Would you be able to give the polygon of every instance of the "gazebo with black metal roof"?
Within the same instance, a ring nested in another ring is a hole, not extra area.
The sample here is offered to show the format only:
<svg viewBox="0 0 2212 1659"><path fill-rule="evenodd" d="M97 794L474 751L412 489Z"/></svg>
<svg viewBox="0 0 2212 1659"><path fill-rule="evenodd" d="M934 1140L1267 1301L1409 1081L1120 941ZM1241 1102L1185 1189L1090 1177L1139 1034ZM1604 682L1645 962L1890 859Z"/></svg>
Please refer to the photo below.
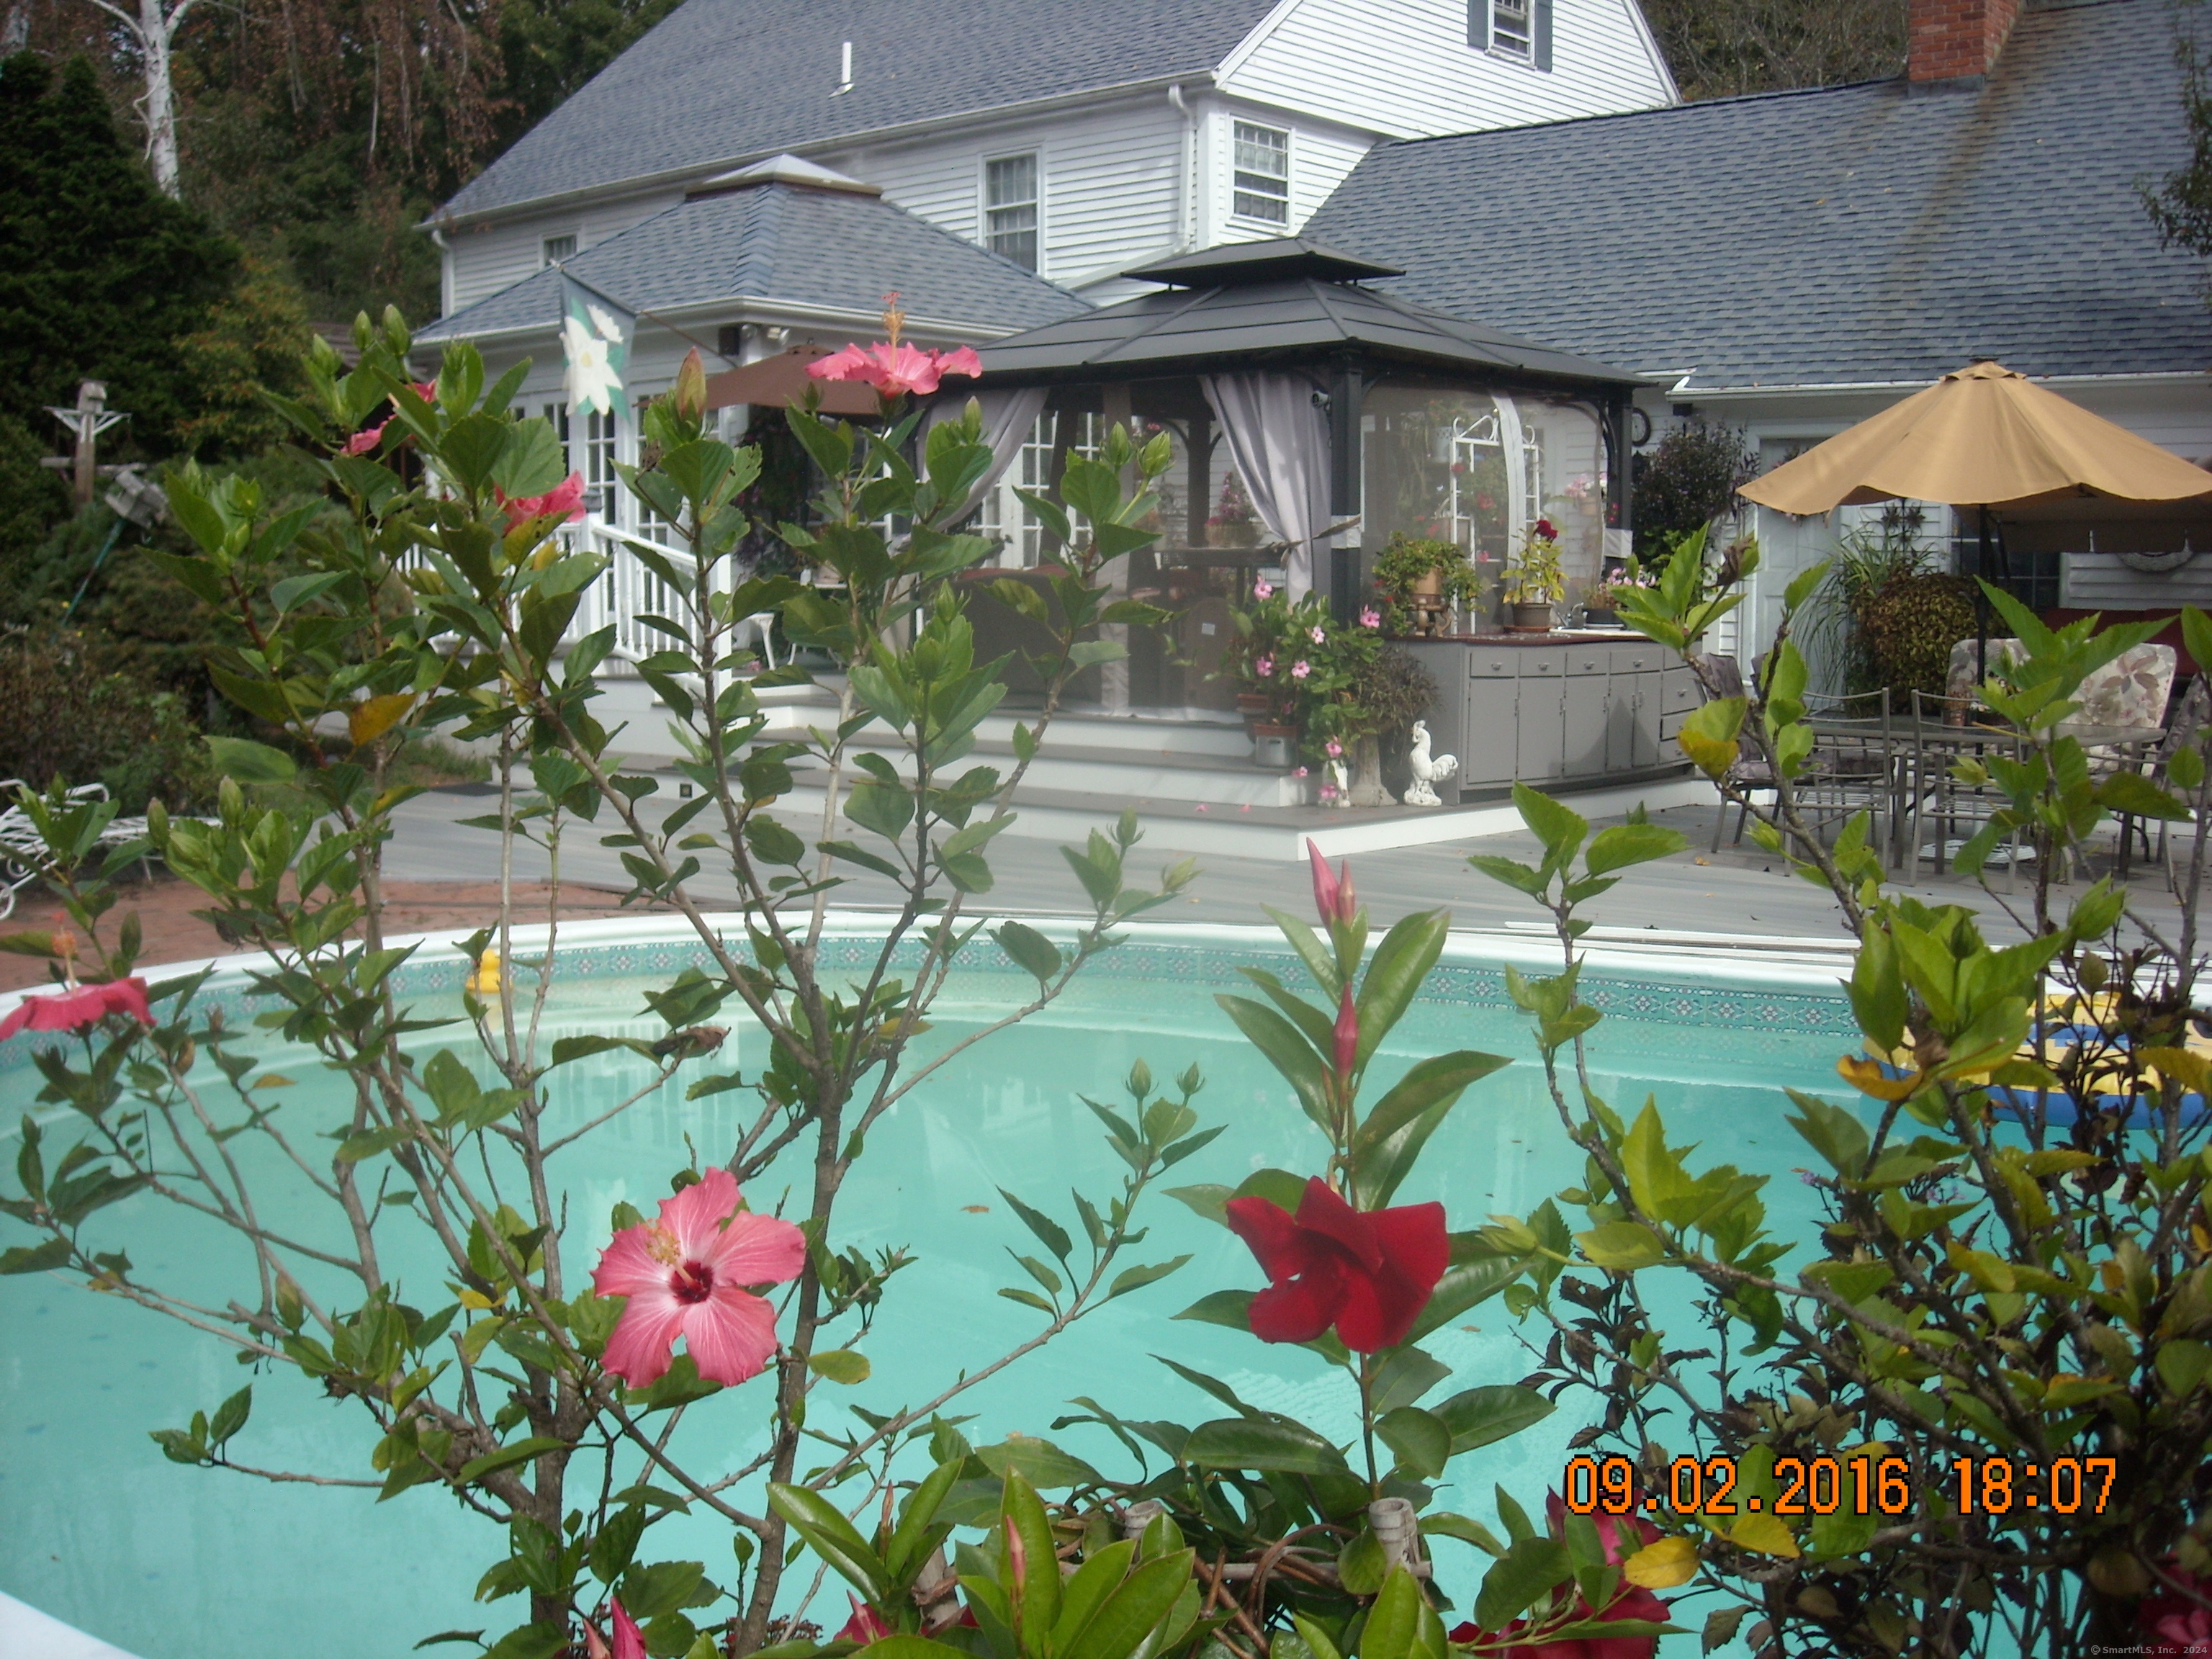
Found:
<svg viewBox="0 0 2212 1659"><path fill-rule="evenodd" d="M1626 552L1628 419L1636 375L1400 299L1372 284L1401 273L1303 238L1225 245L1127 272L1162 289L994 342L982 349L983 390L1008 441L1027 434L986 518L1007 540L1010 565L1048 562L1050 547L1011 494L1011 485L1050 486L1072 449L1089 447L1111 422L1171 434L1180 462L1162 483L1162 543L1131 561L1129 590L1182 615L1176 645L1151 665L1133 638L1129 706L1197 710L1224 706L1231 689L1212 672L1227 640L1225 612L1261 576L1328 590L1340 616L1358 606L1373 558L1397 534L1454 540L1493 576L1530 525L1548 519L1559 534L1575 597L1600 577L1608 554Z"/></svg>

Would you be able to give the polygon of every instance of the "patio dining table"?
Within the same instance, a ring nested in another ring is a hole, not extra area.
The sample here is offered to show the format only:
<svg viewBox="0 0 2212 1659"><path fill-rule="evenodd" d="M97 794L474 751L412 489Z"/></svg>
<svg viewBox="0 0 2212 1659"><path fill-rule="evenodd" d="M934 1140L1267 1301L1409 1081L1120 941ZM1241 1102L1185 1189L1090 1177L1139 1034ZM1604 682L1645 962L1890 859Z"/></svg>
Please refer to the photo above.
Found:
<svg viewBox="0 0 2212 1659"><path fill-rule="evenodd" d="M1855 745L1864 750L1884 747L1889 759L1886 789L1887 802L1887 864L1918 863L1923 828L1931 815L1940 827L1982 814L1956 811L1946 789L1949 766L1960 757L1997 750L2016 758L2022 735L2013 727L1972 720L1962 725L1912 716L1848 717L1814 715L1809 720L1817 749ZM2139 766L2164 738L2158 727L2106 726L2068 722L2059 728L2093 753L2102 750L2118 765ZM1946 840L1935 842L1936 862L1944 860Z"/></svg>

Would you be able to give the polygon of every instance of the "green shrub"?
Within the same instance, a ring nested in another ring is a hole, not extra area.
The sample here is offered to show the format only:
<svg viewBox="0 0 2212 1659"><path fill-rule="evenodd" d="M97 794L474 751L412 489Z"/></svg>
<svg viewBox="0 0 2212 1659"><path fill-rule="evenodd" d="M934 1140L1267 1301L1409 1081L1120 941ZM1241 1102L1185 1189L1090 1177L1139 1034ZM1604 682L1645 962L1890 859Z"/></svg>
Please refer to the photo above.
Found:
<svg viewBox="0 0 2212 1659"><path fill-rule="evenodd" d="M0 775L43 787L58 777L71 785L101 782L128 813L142 812L149 799L158 798L173 809L193 809L212 799L216 780L185 699L94 635L59 629L0 636L0 706L10 713L0 727Z"/></svg>
<svg viewBox="0 0 2212 1659"><path fill-rule="evenodd" d="M1915 689L1935 696L1945 691L1951 649L1955 643L1975 634L1976 617L1973 585L1968 578L1926 571L1911 571L1893 576L1863 598L1858 610L1860 635L1881 684L1901 695Z"/></svg>

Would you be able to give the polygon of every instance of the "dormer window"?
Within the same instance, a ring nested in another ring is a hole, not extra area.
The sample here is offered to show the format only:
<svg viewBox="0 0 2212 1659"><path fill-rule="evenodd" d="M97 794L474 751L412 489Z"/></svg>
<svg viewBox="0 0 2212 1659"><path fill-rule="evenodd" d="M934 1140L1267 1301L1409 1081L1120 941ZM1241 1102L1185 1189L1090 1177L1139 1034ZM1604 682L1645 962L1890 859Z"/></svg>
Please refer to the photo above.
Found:
<svg viewBox="0 0 2212 1659"><path fill-rule="evenodd" d="M1290 217L1290 136L1288 131L1238 120L1234 126L1233 210L1235 216L1261 221L1273 226L1287 227Z"/></svg>
<svg viewBox="0 0 2212 1659"><path fill-rule="evenodd" d="M1469 43L1474 49L1547 71L1552 68L1552 0L1469 0Z"/></svg>
<svg viewBox="0 0 2212 1659"><path fill-rule="evenodd" d="M556 264L570 258L576 252L578 238L574 234L544 238L542 246L542 265L548 267Z"/></svg>
<svg viewBox="0 0 2212 1659"><path fill-rule="evenodd" d="M1032 270L1039 269L1040 193L1038 157L1033 153L987 160L984 167L984 240L986 247Z"/></svg>

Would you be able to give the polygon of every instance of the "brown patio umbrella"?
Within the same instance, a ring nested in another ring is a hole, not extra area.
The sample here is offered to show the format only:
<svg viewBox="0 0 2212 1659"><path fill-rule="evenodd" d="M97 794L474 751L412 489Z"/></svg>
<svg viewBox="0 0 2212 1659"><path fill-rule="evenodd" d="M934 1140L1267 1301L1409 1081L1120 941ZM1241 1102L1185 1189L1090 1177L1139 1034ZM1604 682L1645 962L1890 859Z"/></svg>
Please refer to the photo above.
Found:
<svg viewBox="0 0 2212 1659"><path fill-rule="evenodd" d="M1739 494L1759 504L1798 515L1822 514L1838 505L1901 498L1961 506L1996 507L2083 492L2130 501L2171 501L2212 494L2212 474L1993 362L1978 362L1859 423L1741 488Z"/></svg>
<svg viewBox="0 0 2212 1659"><path fill-rule="evenodd" d="M802 397L810 385L821 388L821 413L835 416L873 416L879 413L879 404L874 388L860 382L815 380L806 374L806 365L830 352L827 348L811 344L793 347L769 357L708 377L706 405L710 409L742 404L784 408Z"/></svg>

